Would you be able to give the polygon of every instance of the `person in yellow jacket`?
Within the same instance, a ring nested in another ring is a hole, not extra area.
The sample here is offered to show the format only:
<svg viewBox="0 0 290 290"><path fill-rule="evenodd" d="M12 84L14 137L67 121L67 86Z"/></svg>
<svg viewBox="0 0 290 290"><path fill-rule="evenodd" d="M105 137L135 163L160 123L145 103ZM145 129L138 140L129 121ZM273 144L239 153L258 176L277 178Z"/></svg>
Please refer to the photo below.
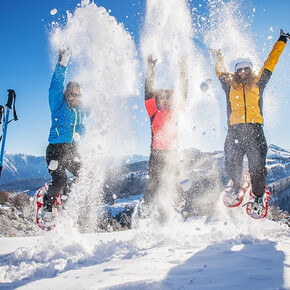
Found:
<svg viewBox="0 0 290 290"><path fill-rule="evenodd" d="M251 61L247 60L240 62L235 65L235 73L226 72L222 56L220 50L211 50L212 53L216 55L215 69L226 95L227 105L228 129L224 147L225 157L225 168L233 183L233 187L228 194L238 195L242 185L243 163L243 159L246 154L248 160L248 164L252 187L252 193L256 196L255 203L262 202L262 198L265 192L266 178L267 172L266 165L267 145L263 130L263 113L262 109L263 101L263 92L284 49L289 35L280 30L280 36L260 71L257 75L253 72L253 66Z"/></svg>

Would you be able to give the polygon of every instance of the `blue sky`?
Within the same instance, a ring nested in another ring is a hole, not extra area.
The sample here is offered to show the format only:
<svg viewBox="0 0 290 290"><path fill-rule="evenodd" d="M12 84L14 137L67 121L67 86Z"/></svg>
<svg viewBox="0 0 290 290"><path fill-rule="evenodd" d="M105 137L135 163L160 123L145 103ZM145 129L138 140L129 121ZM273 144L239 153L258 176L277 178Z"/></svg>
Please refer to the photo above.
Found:
<svg viewBox="0 0 290 290"><path fill-rule="evenodd" d="M17 95L17 110L19 121L10 123L7 137L6 150L13 153L24 153L34 155L44 155L50 126L50 115L48 103L48 92L53 66L50 59L49 35L52 21L65 21L60 17L66 14L66 10L72 11L80 1L72 0L1 0L0 17L1 42L0 49L0 104L5 105L7 97L6 90L11 88L15 90ZM290 33L290 2L283 0L254 0L243 2L256 10L251 27L257 48L261 50L262 60L266 57L277 38L280 27ZM273 143L284 148L290 148L290 136L289 132L290 122L289 105L290 73L290 51L289 42L271 79L269 90L277 90L283 104L275 118L275 125L269 129L265 127L268 144ZM111 10L110 14L116 18L118 22L124 23L125 27L131 32L138 48L140 29L144 15L146 0L103 0L94 2L98 5ZM150 138L150 128L148 123L141 128L136 129L139 136L140 145L137 154L149 154ZM204 9L197 4L205 2L192 0L189 5ZM216 149L222 150L223 140L218 140ZM59 11L54 17L49 12L55 8ZM139 97L139 105L144 106ZM273 27L273 32L268 30Z"/></svg>

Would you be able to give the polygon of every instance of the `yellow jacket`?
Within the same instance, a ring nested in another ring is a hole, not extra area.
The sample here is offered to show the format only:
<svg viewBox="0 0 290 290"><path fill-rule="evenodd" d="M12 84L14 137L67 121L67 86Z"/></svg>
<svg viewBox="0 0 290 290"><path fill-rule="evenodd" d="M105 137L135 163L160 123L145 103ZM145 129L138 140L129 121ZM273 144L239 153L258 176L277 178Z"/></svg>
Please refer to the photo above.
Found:
<svg viewBox="0 0 290 290"><path fill-rule="evenodd" d="M264 89L269 80L276 65L284 49L286 44L283 40L279 39L275 44L272 50L259 73L254 79L252 87L245 86L242 84L238 84L232 81L233 74L226 72L222 56L220 54L215 65L216 73L226 94L227 100L227 104L228 124L232 125L240 123L256 123L263 124L262 101L262 97Z"/></svg>

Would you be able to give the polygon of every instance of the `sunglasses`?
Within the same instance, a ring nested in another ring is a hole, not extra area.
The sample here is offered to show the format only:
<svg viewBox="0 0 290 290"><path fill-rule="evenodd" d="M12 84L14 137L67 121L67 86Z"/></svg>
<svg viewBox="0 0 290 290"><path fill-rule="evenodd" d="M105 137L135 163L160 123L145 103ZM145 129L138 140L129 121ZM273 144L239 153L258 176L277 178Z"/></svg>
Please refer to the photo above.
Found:
<svg viewBox="0 0 290 290"><path fill-rule="evenodd" d="M250 72L252 70L248 67L245 67L237 69L237 72L240 73L244 71L246 72Z"/></svg>
<svg viewBox="0 0 290 290"><path fill-rule="evenodd" d="M72 93L74 92L69 92L68 95L74 98L81 98L82 96L82 94Z"/></svg>

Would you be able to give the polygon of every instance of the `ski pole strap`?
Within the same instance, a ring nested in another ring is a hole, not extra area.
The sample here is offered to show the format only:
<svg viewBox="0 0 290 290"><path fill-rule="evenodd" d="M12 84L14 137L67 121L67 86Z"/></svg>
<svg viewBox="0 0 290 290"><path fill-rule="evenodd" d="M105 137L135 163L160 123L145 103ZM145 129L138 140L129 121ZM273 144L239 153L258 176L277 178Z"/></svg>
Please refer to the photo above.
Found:
<svg viewBox="0 0 290 290"><path fill-rule="evenodd" d="M5 119L4 112L4 106L0 105L0 124L1 124L3 120L3 123Z"/></svg>
<svg viewBox="0 0 290 290"><path fill-rule="evenodd" d="M4 126L5 120L4 109L5 111L4 106L0 105L0 124L2 124L3 122L2 135L0 137L0 143L1 141L3 136Z"/></svg>
<svg viewBox="0 0 290 290"><path fill-rule="evenodd" d="M15 106L16 98L16 94L14 90L10 89L6 90L8 91L8 100L6 106L7 108L12 109L12 103L13 105L13 113L14 119L9 121L10 122L14 120L17 121L18 119L16 112Z"/></svg>

